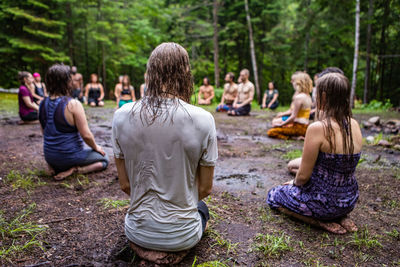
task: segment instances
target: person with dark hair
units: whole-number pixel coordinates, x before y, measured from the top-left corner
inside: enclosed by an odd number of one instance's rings
[[[360,158],[360,153],[362,146],[362,136],[360,128],[356,120],[352,119],[350,100],[350,86],[347,78],[339,73],[329,73],[317,79],[317,111],[316,116],[318,120],[310,125],[307,130],[300,167],[294,180],[288,182],[283,185],[272,188],[268,193],[267,202],[271,208],[276,209],[288,215],[336,234],[357,231],[357,225],[346,216],[354,209],[359,196],[357,181],[354,174]]]
[[[87,104],[91,106],[91,107],[100,106],[100,107],[104,106],[104,101],[103,103],[104,95],[104,90],[102,85],[98,80],[98,75],[94,73],[90,75],[90,83],[88,83],[85,87],[85,104]]]
[[[226,83],[224,85],[224,90],[223,94],[221,98],[221,102],[220,103],[216,109],[217,112],[228,111],[232,108],[232,105],[237,95],[238,90],[238,86],[234,81],[234,73],[230,72],[226,74],[225,79]]]
[[[276,109],[279,105],[278,99],[279,93],[277,89],[276,89],[274,84],[272,81],[268,83],[268,89],[266,90],[265,91],[263,98],[261,107],[262,109],[267,108],[272,110]]]
[[[72,79],[69,67],[64,65],[56,64],[49,68],[45,76],[45,80],[49,94],[40,104],[39,114],[39,118],[43,132],[44,140],[44,156],[47,163],[54,172],[56,180],[61,180],[74,173],[86,173],[103,170],[108,166],[108,158],[102,148],[96,144],[94,137],[88,126],[84,110],[82,104],[77,100],[71,98],[72,83]],[[84,141],[90,148],[90,149],[84,148]]]
[[[34,79],[33,85],[32,92],[31,92],[34,98],[34,101],[38,104],[43,100],[46,95],[47,97],[47,93],[45,84],[41,82],[41,77],[39,73],[35,72],[33,75]]]
[[[161,264],[174,264],[180,261],[200,240],[205,231],[209,217],[208,207],[202,200],[210,194],[212,187],[214,168],[218,156],[216,130],[213,115],[201,108],[189,104],[193,90],[193,83],[187,51],[177,43],[162,43],[153,50],[147,63],[146,80],[147,89],[145,97],[133,103],[126,104],[115,112],[112,127],[112,139],[115,161],[121,189],[130,196],[130,205],[125,220],[125,233],[133,249],[139,257]]]
[[[77,72],[77,68],[76,66],[72,66],[71,68],[72,84],[73,89],[72,92],[72,98],[77,99],[81,102],[84,102],[84,96],[85,94],[83,88],[83,78],[82,74]]]
[[[134,88],[130,83],[130,79],[128,75],[123,75],[122,79],[121,86],[115,87],[115,95],[117,102],[117,108],[121,107],[125,104],[130,103],[134,101],[136,101]]]
[[[249,81],[250,72],[246,69],[242,69],[244,70],[241,70],[239,80],[240,78],[240,83],[238,86],[238,93],[233,103],[232,108],[228,111],[228,115],[231,116],[244,116],[249,115],[249,114],[251,110],[251,102],[253,101],[254,97],[254,85],[253,83]]]
[[[312,94],[313,108],[310,112],[310,118],[315,119],[315,115],[317,108],[317,89],[316,85],[318,80],[318,78],[320,78],[324,75],[330,73],[338,73],[344,75],[343,71],[340,69],[336,67],[328,67],[321,72],[317,74],[314,75],[314,86]],[[301,157],[291,160],[288,164],[288,169],[290,173],[295,174],[296,174],[300,166],[301,161]]]
[[[290,115],[278,117],[272,120],[272,127],[268,130],[267,134],[269,137],[282,139],[286,140],[292,137],[304,137],[309,123],[309,118],[312,102],[310,95],[312,88],[312,83],[311,79],[307,73],[302,72],[297,74],[293,79],[293,86],[295,91],[292,102],[290,110]]]
[[[30,88],[33,88],[33,84],[34,80],[31,74],[25,71],[18,72],[18,78],[20,85],[18,93],[19,113],[22,123],[37,123],[38,117],[38,112],[39,107],[35,102]]]
[[[213,86],[210,85],[210,82],[208,77],[205,77],[203,80],[203,84],[204,85],[200,86],[198,96],[198,104],[201,105],[211,105],[213,99],[215,95]]]

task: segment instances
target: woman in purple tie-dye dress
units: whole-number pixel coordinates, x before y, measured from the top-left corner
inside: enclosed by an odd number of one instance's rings
[[[301,164],[294,180],[271,189],[268,194],[267,203],[273,208],[313,225],[317,226],[334,233],[340,234],[350,231],[356,231],[357,227],[347,216],[354,208],[359,196],[357,182],[354,175],[360,156],[362,144],[362,136],[358,123],[351,118],[350,95],[350,88],[347,78],[341,74],[335,73],[327,73],[317,80],[317,116],[320,120],[310,125],[306,134]]]

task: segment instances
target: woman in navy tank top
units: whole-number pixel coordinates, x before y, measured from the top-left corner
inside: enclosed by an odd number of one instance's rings
[[[96,144],[94,137],[88,125],[82,104],[78,101],[70,97],[72,81],[69,67],[64,65],[56,64],[49,68],[45,78],[49,95],[41,102],[39,110],[39,118],[43,132],[44,138],[44,152],[45,160],[54,171],[56,175],[53,177],[57,180],[61,180],[74,173],[85,173],[103,170],[108,166],[108,157],[101,147]],[[84,147],[85,142],[89,148]]]

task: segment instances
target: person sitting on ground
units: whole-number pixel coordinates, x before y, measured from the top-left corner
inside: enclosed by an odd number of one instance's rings
[[[77,68],[76,66],[72,66],[71,70],[72,80],[73,89],[72,92],[72,98],[77,99],[81,102],[84,102],[84,95],[85,95],[83,91],[83,79],[82,74],[77,72]]]
[[[266,90],[265,91],[263,98],[261,107],[262,109],[267,108],[272,110],[276,109],[279,105],[278,98],[279,94],[277,89],[276,89],[274,84],[272,81],[268,83],[268,89]]]
[[[273,120],[272,124],[273,128],[269,129],[267,133],[269,137],[282,139],[286,140],[292,137],[304,137],[309,123],[309,116],[311,108],[312,102],[310,95],[312,88],[312,83],[311,79],[307,73],[302,72],[302,73],[297,74],[294,80],[293,85],[296,92],[291,105],[292,112],[288,118],[283,117]]]
[[[96,144],[94,137],[89,129],[82,103],[70,97],[72,89],[72,78],[68,66],[56,64],[50,67],[46,75],[45,80],[49,94],[41,103],[39,111],[39,118],[43,132],[44,140],[43,146],[45,159],[53,173],[56,180],[61,180],[74,173],[86,173],[104,170],[108,165],[108,157],[100,146]],[[84,148],[84,141],[91,149]]]
[[[104,99],[104,90],[102,84],[98,81],[98,77],[97,74],[92,73],[94,74],[91,74],[90,79],[91,82],[86,85],[85,88],[85,104],[89,104],[91,107],[100,106],[100,107],[104,106],[103,97]]]
[[[25,71],[18,72],[18,79],[20,83],[18,94],[19,114],[21,119],[21,123],[37,123],[38,117],[38,111],[39,107],[35,102],[32,94],[30,88],[33,88],[33,84],[34,80],[31,74]]]
[[[144,83],[140,85],[140,98],[143,98],[144,97],[147,90],[146,83],[144,82]],[[144,80],[145,82],[146,80],[146,72],[144,75]]]
[[[226,82],[224,86],[224,91],[220,103],[216,109],[217,112],[228,111],[232,108],[232,105],[237,95],[238,87],[238,86],[234,81],[234,73],[230,72],[226,74],[225,79]]]
[[[130,205],[125,220],[125,233],[133,249],[139,257],[161,264],[174,264],[180,261],[200,240],[205,231],[209,214],[207,206],[202,200],[211,193],[215,164],[218,156],[216,130],[213,116],[201,108],[189,104],[193,90],[193,85],[188,54],[183,47],[175,43],[162,43],[152,52],[148,61],[146,82],[147,88],[146,97],[132,103],[126,104],[115,112],[112,127],[112,139],[115,161],[121,189],[130,196]]]
[[[228,111],[228,115],[233,116],[244,116],[249,115],[249,114],[251,110],[251,102],[253,101],[254,95],[254,91],[255,91],[253,83],[249,81],[249,77],[250,73],[248,69],[243,69],[240,73],[240,82],[241,82],[238,86],[238,93],[235,99],[231,109]]]
[[[117,87],[117,85],[115,91],[115,95],[117,102],[117,107],[119,108],[123,106],[125,104],[130,103],[134,101],[136,101],[134,88],[130,83],[130,79],[128,75],[124,75],[122,79],[122,81],[121,86]]]
[[[211,105],[213,99],[215,95],[213,86],[210,85],[210,83],[209,78],[205,77],[203,80],[203,85],[201,86],[200,87],[198,95],[198,104],[201,105]]]
[[[352,118],[350,99],[350,88],[348,80],[344,75],[336,73],[329,73],[318,79],[317,84],[317,121],[310,125],[306,134],[300,168],[294,180],[288,182],[283,185],[271,189],[268,193],[267,202],[271,208],[275,209],[315,226],[320,227],[332,233],[343,234],[347,232],[357,231],[357,226],[347,216],[354,208],[359,196],[357,181],[354,174],[359,160],[362,146],[362,135],[357,121]]]
[[[41,77],[39,73],[35,72],[33,75],[34,80],[33,85],[32,92],[31,92],[34,98],[34,101],[38,104],[42,101],[47,94],[46,88],[44,83],[41,82]]]
[[[118,89],[119,91],[123,89],[121,89],[122,85],[123,75],[120,75],[118,78],[118,82],[115,86],[114,91],[114,97],[116,98],[117,104],[117,109],[118,107],[118,100],[117,102],[118,98],[116,93]]]

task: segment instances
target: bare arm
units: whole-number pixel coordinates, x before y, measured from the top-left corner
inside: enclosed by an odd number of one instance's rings
[[[293,110],[290,115],[290,116],[287,120],[282,122],[279,126],[282,126],[292,122],[294,122],[295,119],[302,105],[302,102],[300,98],[295,98],[294,102],[294,106]]]
[[[144,96],[144,90],[145,84],[142,84],[140,87],[140,95],[142,99]]]
[[[212,89],[210,97],[206,99],[206,101],[210,101],[214,98],[215,94],[214,89],[215,88],[211,87]]]
[[[39,110],[39,107],[36,103],[32,102],[30,97],[28,96],[23,96],[22,98],[24,102],[27,107],[35,110]]]
[[[85,87],[85,104],[89,103],[88,102],[89,87],[89,85],[88,83]]]
[[[119,183],[120,185],[121,190],[130,196],[130,187],[129,178],[126,172],[125,163],[124,159],[116,158],[115,157],[115,162],[117,170]]]
[[[79,101],[73,100],[72,100],[68,103],[68,107],[73,116],[74,122],[82,138],[86,144],[94,150],[102,154],[103,155],[105,154],[102,150],[96,143],[93,135],[89,128],[86,117],[85,112],[82,105]]]
[[[33,88],[29,86],[27,86],[33,97],[40,100],[40,101],[43,100],[43,97],[40,96],[35,93],[35,90],[33,86]]]
[[[266,101],[267,95],[265,92],[262,100],[262,107],[266,107]]]
[[[213,183],[214,170],[214,166],[203,166],[199,165],[197,171],[197,180],[198,188],[199,200],[200,200],[210,195],[212,189]]]
[[[203,88],[202,90],[203,86],[201,86],[199,90],[198,97],[198,102],[202,102],[200,101],[203,100],[202,96],[203,92]]]
[[[279,95],[277,92],[276,94],[274,94],[273,98],[270,102],[268,106],[268,108],[274,104],[277,99]]]
[[[310,125],[307,130],[304,144],[302,158],[299,170],[294,180],[294,184],[298,186],[302,186],[308,182],[310,178],[318,156],[323,139],[324,134],[323,131],[323,126],[319,121]]]
[[[117,108],[119,106],[120,96],[120,87],[118,83],[115,87],[114,91],[114,95],[116,99]]]
[[[45,83],[42,83],[44,94],[44,96],[48,97],[46,96],[48,96],[47,89]]]
[[[100,84],[99,83],[100,87],[100,98],[99,96],[98,100],[101,101],[104,99],[104,89],[102,85]]]
[[[225,99],[225,90],[222,95],[220,105],[224,105]]]

